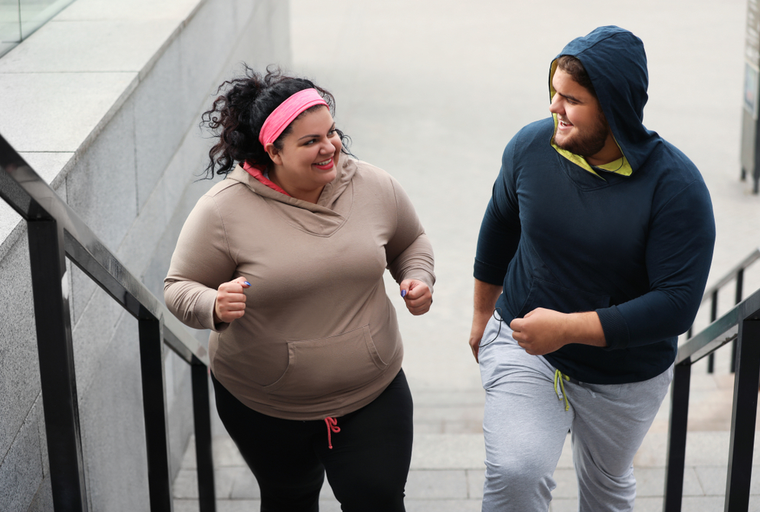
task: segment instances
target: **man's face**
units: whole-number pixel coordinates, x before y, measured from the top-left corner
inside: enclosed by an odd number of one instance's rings
[[[551,82],[555,92],[549,111],[557,115],[558,123],[554,141],[557,146],[573,153],[584,157],[592,165],[599,165],[607,162],[595,157],[603,150],[608,142],[615,143],[610,132],[608,124],[597,99],[586,88],[575,82],[569,74],[558,68],[555,72]]]

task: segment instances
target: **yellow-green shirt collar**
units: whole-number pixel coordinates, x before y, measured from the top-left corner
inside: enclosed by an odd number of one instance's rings
[[[595,168],[610,172],[624,176],[631,176],[633,171],[627,159],[623,156],[618,159],[608,163],[596,166],[592,166],[581,156],[559,147],[555,144],[553,135],[551,141],[551,145],[560,155],[582,168],[598,177],[604,179],[596,172]],[[558,119],[556,114],[552,114],[554,120],[555,130],[555,134],[558,126]]]

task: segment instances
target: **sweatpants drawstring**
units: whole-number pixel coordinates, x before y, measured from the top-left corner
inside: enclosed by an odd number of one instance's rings
[[[331,433],[339,433],[341,429],[337,425],[337,418],[329,417],[324,420],[327,426],[328,442],[329,449],[333,449],[331,441]]]
[[[569,381],[569,376],[565,375],[559,370],[555,368],[554,382],[554,386],[555,394],[557,394],[559,401],[564,399],[565,405],[565,411],[569,411],[569,403],[566,394],[564,385],[564,381]]]

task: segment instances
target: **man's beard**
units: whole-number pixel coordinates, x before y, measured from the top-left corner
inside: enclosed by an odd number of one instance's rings
[[[593,127],[589,129],[586,133],[580,133],[577,129],[575,134],[561,144],[555,140],[557,146],[574,154],[585,157],[589,157],[598,153],[604,148],[609,131],[609,126],[604,115],[600,112]]]

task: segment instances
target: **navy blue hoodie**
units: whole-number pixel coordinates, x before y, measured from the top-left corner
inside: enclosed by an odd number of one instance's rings
[[[608,346],[601,348],[573,343],[545,356],[554,367],[581,381],[604,384],[642,381],[658,375],[673,363],[677,349],[677,336],[689,328],[699,306],[710,267],[715,235],[714,220],[708,191],[697,168],[683,153],[643,125],[643,109],[647,99],[648,78],[644,45],[634,34],[610,25],[570,42],[560,54],[577,57],[586,69],[611,130],[625,158],[617,173],[589,166],[585,160],[553,146],[556,118],[550,118],[527,125],[514,136],[503,153],[502,166],[482,223],[475,262],[475,278],[504,287],[496,308],[507,323],[539,307],[565,312],[597,311]],[[550,67],[549,85],[551,81],[557,59]]]

